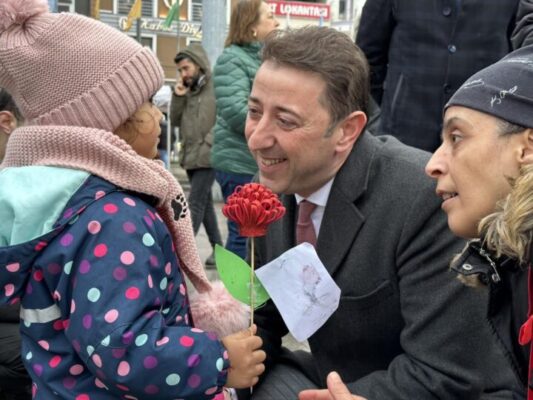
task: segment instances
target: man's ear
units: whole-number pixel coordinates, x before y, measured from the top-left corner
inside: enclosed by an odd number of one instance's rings
[[[14,116],[10,111],[0,111],[0,131],[8,135],[16,128],[17,124],[16,118]]]
[[[524,131],[523,135],[523,139],[521,142],[521,153],[519,159],[519,163],[522,165],[529,165],[533,164],[533,128],[529,128]]]
[[[345,118],[341,123],[340,128],[342,135],[337,142],[337,151],[339,152],[350,151],[354,144],[363,132],[367,122],[367,117],[365,113],[361,111],[354,111]]]

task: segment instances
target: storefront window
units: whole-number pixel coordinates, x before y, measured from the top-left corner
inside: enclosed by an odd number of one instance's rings
[[[142,16],[147,17],[154,17],[154,0],[142,0]],[[118,13],[127,15],[129,12],[135,1],[136,0],[118,0]]]

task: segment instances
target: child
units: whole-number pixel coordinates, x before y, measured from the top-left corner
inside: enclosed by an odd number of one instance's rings
[[[0,304],[21,304],[22,357],[32,379],[35,399],[202,399],[213,398],[224,386],[243,387],[253,385],[264,368],[260,339],[246,331],[218,338],[193,326],[183,272],[200,293],[213,293],[197,254],[189,214],[181,188],[160,162],[151,160],[156,155],[161,112],[149,102],[163,82],[162,68],[152,52],[118,31],[99,22],[75,14],[50,14],[44,0],[2,0],[0,7],[0,84],[12,94],[26,120],[26,126],[12,132],[0,174]],[[226,319],[225,310],[235,308],[231,301],[215,301],[221,311],[211,318]]]

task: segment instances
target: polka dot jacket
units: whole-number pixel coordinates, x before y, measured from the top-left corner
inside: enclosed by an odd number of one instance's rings
[[[47,233],[22,243],[0,247],[0,304],[21,302],[22,357],[33,382],[34,399],[106,400],[111,399],[212,399],[225,385],[228,365],[227,353],[215,336],[193,327],[189,311],[186,285],[178,264],[170,234],[149,199],[138,194],[125,192],[96,176],[89,176],[67,202],[61,216]]]

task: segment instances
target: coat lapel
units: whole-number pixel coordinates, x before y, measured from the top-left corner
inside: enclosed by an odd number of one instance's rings
[[[366,191],[374,158],[379,145],[380,141],[367,132],[359,138],[348,158],[335,177],[326,207],[317,242],[317,252],[329,273],[333,276],[352,247],[358,233],[365,221],[365,217],[357,205],[357,200],[361,198]]]

